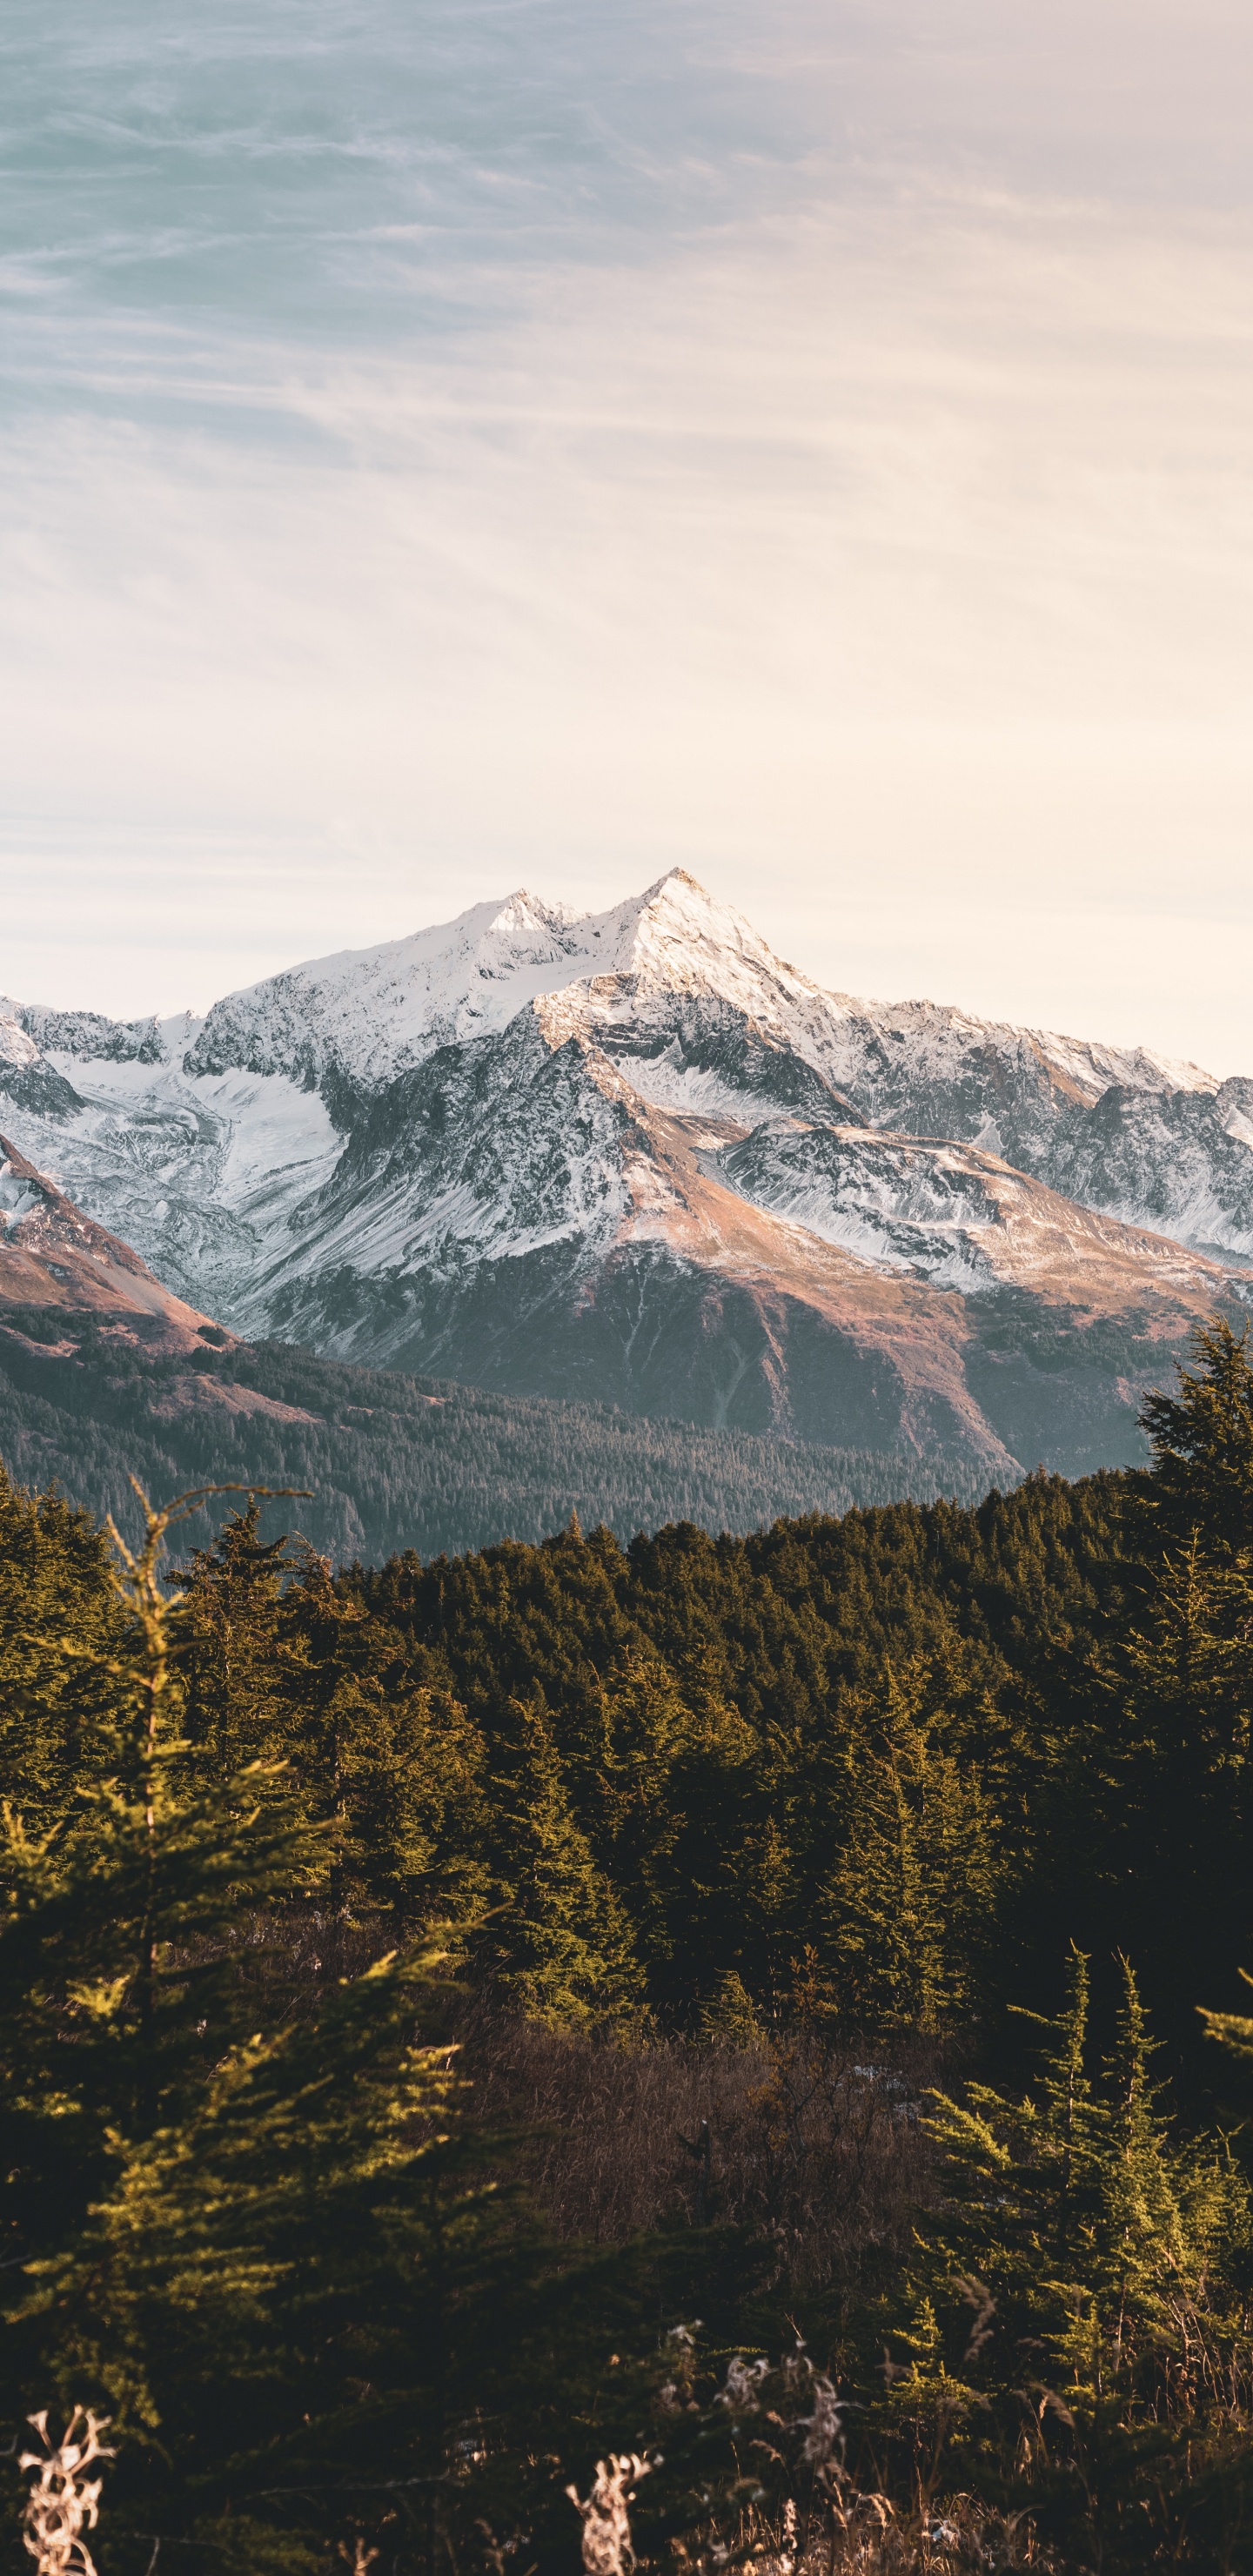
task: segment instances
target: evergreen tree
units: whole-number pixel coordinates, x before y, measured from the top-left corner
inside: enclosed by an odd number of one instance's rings
[[[223,1780],[198,1774],[181,1731],[182,1697],[171,1659],[172,1610],[161,1590],[157,1567],[168,1529],[196,1505],[193,1496],[161,1513],[145,1505],[146,1537],[138,1556],[116,1541],[120,1562],[113,1577],[121,1618],[117,1652],[104,1663],[99,1708],[84,1723],[84,1765],[66,1813],[34,1835],[10,1807],[0,1857],[5,1907],[0,1929],[0,2066],[6,2103],[5,2224],[10,2244],[27,2254],[81,2212],[109,2166],[114,2135],[147,2137],[180,2114],[206,2066],[249,2024],[255,2008],[250,1959],[236,1936],[249,1907],[281,1904],[317,1878],[323,1855],[298,1818],[270,1806],[271,1773],[257,1763]]]
[[[71,1510],[55,1490],[36,1496],[16,1488],[0,1465],[0,1773],[6,1797],[19,1798],[28,1833],[40,1834],[61,1814],[98,1753],[102,1700],[114,1689],[108,1671],[118,1643],[120,1606],[110,1580],[108,1542],[83,1513]]]
[[[1042,2036],[1038,2076],[1022,2098],[974,2083],[961,2103],[937,2093],[926,2126],[942,2158],[938,2203],[919,2218],[919,2237],[883,2420],[917,2445],[949,2445],[951,2474],[1007,2492],[1011,2461],[1030,2469],[1029,2507],[1043,2534],[1074,2553],[1073,2564],[1124,2563],[1115,2548],[1125,2513],[1149,2489],[1156,2515],[1178,2466],[1167,2416],[1186,2386],[1185,2408],[1197,2438],[1221,2408],[1223,2382],[1248,2367],[1248,2340],[1241,2287],[1252,2230],[1248,2184],[1221,2142],[1175,2139],[1149,2072],[1151,2049],[1134,1974],[1124,1961],[1116,2047],[1094,2077],[1089,2066],[1087,1961],[1073,1954],[1067,2007],[1053,2022],[1031,2015]]]
[[[560,2320],[573,2292],[508,2183],[509,2146],[469,2131],[445,2036],[421,2042],[435,2005],[430,1957],[390,1954],[350,1979],[294,1979],[281,1958],[284,1913],[325,1873],[326,1840],[257,1762],[222,1779],[188,1747],[172,1644],[187,1608],[164,1597],[157,1566],[166,1534],[194,1499],[159,1513],[145,1506],[146,1542],[135,1556],[119,1546],[120,1639],[100,1721],[106,1747],[73,1812],[37,1841],[10,1817],[0,1947],[0,2080],[3,2084],[5,2268],[4,2411],[17,2423],[38,2403],[92,2402],[113,2420],[107,2564],[127,2576],[170,2540],[244,2576],[312,2570],[384,2540],[397,2571],[459,2565],[474,2516],[498,2509],[506,2533],[529,2511],[528,2486],[546,2492],[579,2397],[583,2322]]]
[[[937,1746],[935,1720],[922,1712],[919,1674],[900,1680],[889,1666],[881,1736],[853,1743],[843,1850],[828,1885],[827,1918],[849,2009],[873,2028],[902,2024],[934,2032],[970,2010],[977,1996],[979,1959],[988,1939],[996,1888],[994,1845],[997,1821],[977,1776]]]
[[[455,1918],[466,1925],[482,1908],[487,1882],[483,1814],[485,1749],[482,1735],[452,1694],[417,1679],[405,1641],[386,1621],[369,1616],[352,1586],[336,1580],[326,1559],[307,1549],[284,1595],[276,1661],[282,1700],[282,1738],[306,1814],[325,1825],[333,1840],[332,1901],[342,1918],[387,1913],[398,1932]]]
[[[1248,1354],[1248,1324],[1237,1335],[1225,1318],[1217,1317],[1210,1326],[1196,1329],[1191,1347],[1196,1367],[1180,1372],[1179,1394],[1151,1393],[1140,1416],[1151,1440],[1153,1460],[1147,1506],[1152,1526],[1181,1543],[1198,1534],[1206,1550],[1222,1556],[1238,1556],[1253,1548],[1253,1367]]]
[[[1100,1836],[1097,1863],[1105,1882],[1104,1917],[1111,1936],[1137,1944],[1158,2003],[1175,2027],[1186,2024],[1213,1951],[1237,1956],[1247,1925],[1247,1877],[1253,1829],[1253,1552],[1223,1549],[1215,1559],[1196,1528],[1185,1542],[1164,1548],[1154,1570],[1151,1592],[1098,1665],[1096,1763],[1083,1782]]]
[[[264,1544],[259,1537],[261,1503],[254,1493],[242,1513],[232,1513],[211,1545],[194,1550],[181,1578],[183,1612],[178,1631],[179,1665],[186,1678],[186,1735],[227,1774],[253,1758],[282,1758],[279,1654],[280,1608],[287,1549],[285,1536]]]
[[[545,2348],[547,2248],[500,2178],[501,2148],[468,2136],[446,2042],[414,2046],[414,2027],[429,2007],[431,1961],[385,1959],[270,2034],[237,2045],[216,2063],[180,2121],[117,2144],[107,2184],[75,2233],[35,2265],[15,2320],[28,2380],[66,2405],[86,2391],[109,2410],[119,2456],[109,2492],[110,2564],[145,2566],[154,2536],[194,2546],[240,2576],[324,2568],[338,2541],[384,2543],[395,2568],[456,2567],[474,2515],[497,2509],[507,2532],[526,2505],[525,2437],[565,2397],[560,2356],[547,2351],[548,2388],[528,2384],[528,2355]],[[482,2451],[488,2421],[493,2459],[468,2495],[467,2452]]]
[[[642,2005],[642,1984],[628,1920],[611,1883],[596,1865],[587,1838],[573,1817],[546,1707],[539,1695],[512,1708],[518,1738],[511,1773],[499,1786],[496,1868],[502,1899],[491,1924],[502,1990],[525,2014],[554,2026],[593,2026],[636,2017]]]
[[[568,1768],[593,1852],[618,1892],[630,1916],[650,1997],[662,2010],[686,1999],[693,1987],[715,1982],[725,1963],[725,1923],[737,1919],[743,1939],[742,1963],[758,1981],[765,1972],[757,1928],[776,1917],[761,1871],[756,1803],[745,1809],[746,1769],[758,1747],[739,1714],[699,1681],[682,1685],[661,1658],[629,1654],[589,1700],[584,1747]],[[778,1857],[766,1828],[766,1879],[778,1876]],[[757,1895],[766,1895],[765,1913],[753,1907]]]
[[[792,1959],[796,1947],[798,1880],[787,1820],[768,1813],[761,1825],[746,1834],[742,1854],[732,1858],[723,1895],[731,1900],[733,1956],[745,1970],[748,1986],[769,2013],[784,2011],[792,1980]]]

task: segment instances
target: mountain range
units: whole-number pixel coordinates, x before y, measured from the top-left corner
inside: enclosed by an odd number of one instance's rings
[[[210,1527],[220,1527],[245,1487],[287,1497],[268,1506],[324,1554],[378,1560],[411,1547],[430,1557],[512,1539],[539,1541],[577,1519],[610,1527],[623,1542],[677,1519],[739,1534],[784,1515],[835,1514],[896,1499],[907,1484],[925,1501],[953,1487],[953,1472],[908,1470],[902,1459],[642,1419],[607,1407],[499,1395],[429,1378],[338,1363],[280,1342],[247,1343],[168,1292],[132,1249],[87,1217],[0,1135],[0,1458],[21,1483],[43,1490],[54,1481],[68,1499],[136,1536],[141,1522],[132,1480],[160,1499],[193,1487],[221,1488],[204,1503]],[[957,1477],[961,1500],[977,1499],[977,1482]]]
[[[171,1300],[237,1338],[298,1344],[338,1362],[433,1375],[513,1397],[573,1399],[717,1429],[893,1458],[907,1477],[1010,1482],[1039,1461],[1070,1474],[1139,1455],[1136,1407],[1205,1315],[1244,1312],[1253,1293],[1253,1079],[1223,1080],[1162,1056],[997,1024],[924,1001],[888,1006],[829,991],[773,954],[749,923],[679,872],[604,914],[578,916],[522,892],[412,937],[296,967],[218,1001],[206,1016],[127,1023],[43,1005],[0,1003],[0,1121],[24,1165],[141,1260]]]

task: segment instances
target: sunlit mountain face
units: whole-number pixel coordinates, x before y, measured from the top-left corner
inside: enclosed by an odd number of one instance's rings
[[[295,967],[218,1001],[203,1019],[124,1023],[44,1005],[5,1004],[0,1082],[4,1131],[92,1217],[135,1248],[169,1288],[237,1334],[297,1341],[336,1358],[433,1373],[516,1394],[587,1398],[629,1411],[940,1463],[1005,1481],[1041,1461],[1068,1471],[1137,1456],[1136,1406],[1203,1315],[1243,1305],[1253,1274],[1253,1086],[1147,1053],[997,1024],[923,1002],[884,1007],[832,991],[773,953],[748,922],[677,870],[636,899],[587,915],[521,892],[412,937]]]

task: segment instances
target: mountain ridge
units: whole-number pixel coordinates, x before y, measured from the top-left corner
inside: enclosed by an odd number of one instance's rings
[[[827,990],[774,953],[746,919],[675,870],[638,896],[593,915],[520,893],[399,941],[311,961],[222,998],[203,1018],[119,1024],[42,1005],[0,1005],[0,1095],[20,1145],[171,1282],[247,1337],[285,1336],[344,1360],[438,1373],[526,1395],[586,1395],[742,1431],[956,1461],[1001,1479],[1042,1457],[1070,1471],[1135,1455],[1138,1397],[1206,1312],[1243,1309],[1253,1283],[1253,1084],[1149,1052],[1011,1027],[934,1003],[873,1004]]]

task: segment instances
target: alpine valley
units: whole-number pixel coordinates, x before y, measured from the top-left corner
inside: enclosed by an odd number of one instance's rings
[[[885,1006],[830,992],[775,956],[745,921],[679,872],[606,914],[578,916],[522,893],[406,939],[296,967],[217,1002],[205,1018],[129,1023],[17,1001],[0,1004],[0,1124],[10,1140],[7,1263],[22,1258],[14,1231],[40,1174],[68,1222],[107,1229],[168,1339],[214,1329],[220,1345],[297,1345],[329,1362],[455,1381],[498,1398],[552,1399],[881,1460],[904,1492],[1011,1483],[1039,1462],[1070,1476],[1142,1455],[1136,1413],[1147,1386],[1165,1381],[1193,1326],[1219,1309],[1237,1319],[1253,1297],[1253,1079],[1216,1080],[1192,1064],[982,1021],[928,1002]]]

